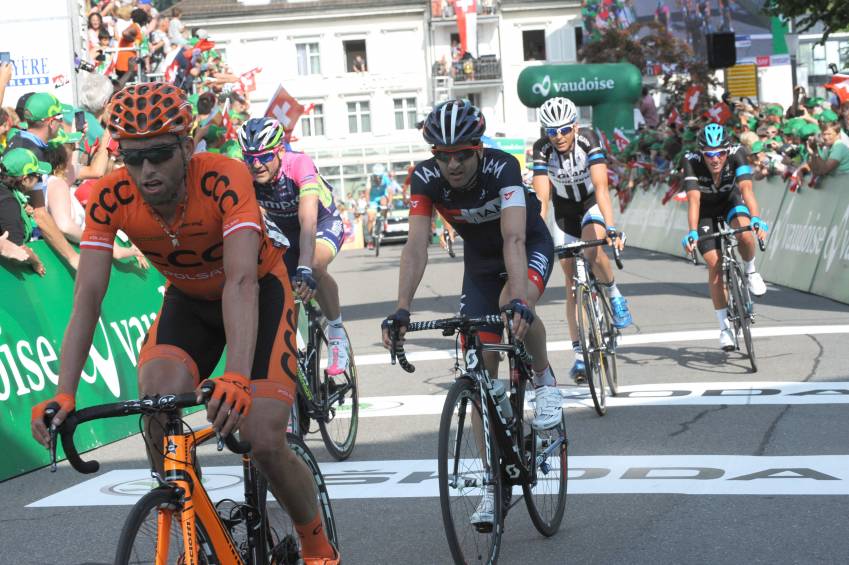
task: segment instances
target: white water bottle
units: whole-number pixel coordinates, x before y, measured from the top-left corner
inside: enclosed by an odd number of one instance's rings
[[[492,380],[492,396],[495,402],[499,407],[502,414],[508,423],[512,421],[513,417],[512,408],[504,383],[498,380]]]

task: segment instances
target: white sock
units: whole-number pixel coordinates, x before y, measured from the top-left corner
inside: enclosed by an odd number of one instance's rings
[[[549,364],[549,366],[542,372],[534,371],[534,384],[536,387],[545,386],[556,386],[556,380],[554,375]]]
[[[750,261],[746,261],[744,260],[742,261],[744,265],[746,274],[750,274],[756,272],[755,263],[755,258],[753,257],[754,258]]]
[[[728,323],[727,310],[725,307],[720,309],[716,309],[715,313],[720,326],[720,330],[728,329],[729,325]]]
[[[617,286],[614,280],[613,282],[609,283],[602,283],[606,290],[609,298],[622,297],[622,295]]]
[[[340,339],[345,337],[344,329],[342,323],[342,317],[340,312],[340,316],[333,320],[328,320],[327,333],[328,339]]]
[[[328,325],[335,327],[342,327],[343,323],[342,321],[342,317],[341,312],[340,314],[337,318],[332,320],[328,320]]]

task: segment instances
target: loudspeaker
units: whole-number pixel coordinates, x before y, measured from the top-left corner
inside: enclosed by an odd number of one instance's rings
[[[706,33],[706,43],[708,59],[708,66],[712,69],[720,69],[730,67],[736,65],[736,53],[735,34],[732,32]]]

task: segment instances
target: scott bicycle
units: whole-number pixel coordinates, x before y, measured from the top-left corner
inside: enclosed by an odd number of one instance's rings
[[[268,501],[268,483],[252,463],[249,454],[250,444],[236,440],[232,434],[218,443],[219,452],[225,444],[231,451],[242,455],[244,486],[244,503],[226,499],[214,504],[204,488],[201,469],[196,456],[197,446],[217,436],[211,426],[193,431],[180,416],[180,409],[198,406],[196,393],[158,396],[94,406],[70,413],[59,428],[51,428],[51,451],[52,471],[56,469],[56,439],[59,434],[67,458],[72,467],[80,473],[90,474],[99,471],[99,462],[82,460],[74,443],[74,432],[79,425],[94,420],[132,415],[164,416],[164,438],[161,454],[164,458],[164,475],[151,471],[156,486],[133,506],[120,535],[115,561],[117,565],[144,563],[163,565],[300,565],[301,561],[298,537],[291,519],[281,505]],[[328,538],[338,550],[338,535],[328,492],[317,462],[305,444],[293,434],[287,434],[287,440],[292,451],[305,463],[313,478],[319,508]],[[204,403],[211,397],[213,387],[211,382],[203,386]],[[48,408],[44,420],[49,423],[56,411]]]
[[[555,248],[555,254],[560,258],[574,257],[576,267],[571,289],[576,299],[579,338],[586,370],[586,376],[595,409],[599,416],[604,416],[607,410],[606,397],[608,388],[611,396],[617,396],[618,377],[616,353],[620,332],[614,325],[610,299],[602,289],[583,253],[586,248],[607,245],[607,239],[586,241],[578,241]],[[617,246],[612,246],[616,265],[620,270],[624,267]],[[623,233],[619,237],[625,238]]]
[[[522,343],[514,340],[510,331],[506,344],[484,344],[479,340],[478,327],[502,323],[500,314],[478,318],[457,317],[409,324],[406,331],[441,330],[444,336],[461,335],[466,345],[464,369],[454,365],[460,374],[449,390],[440,419],[438,450],[438,477],[441,509],[448,544],[455,563],[497,563],[506,514],[520,499],[512,500],[513,486],[520,486],[531,520],[538,531],[545,536],[552,536],[558,531],[564,514],[567,488],[568,448],[564,413],[559,426],[539,432],[530,426],[534,412],[532,401],[525,402],[534,390],[530,357]],[[502,382],[493,379],[483,365],[483,355],[486,350],[506,354],[509,365],[509,396]],[[403,347],[398,341],[397,329],[393,329],[391,359],[409,373],[416,368],[407,361]],[[492,503],[492,520],[476,521],[475,517],[486,498]]]

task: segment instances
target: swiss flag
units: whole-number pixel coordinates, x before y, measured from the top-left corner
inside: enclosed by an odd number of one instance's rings
[[[841,104],[849,100],[849,74],[841,73],[832,76],[831,82],[823,87],[831,91],[838,97]]]
[[[461,47],[463,53],[469,52],[473,57],[477,57],[477,32],[476,28],[477,6],[477,0],[452,0],[457,20],[459,31]]]
[[[230,101],[228,98],[225,103],[224,107],[222,111],[222,125],[225,129],[225,139],[226,141],[237,139],[237,133],[235,128],[230,117],[230,113],[229,108]]]
[[[612,152],[609,140],[604,131],[599,128],[596,128],[596,132],[599,138],[606,153],[609,154]]]
[[[304,112],[304,106],[299,103],[280,85],[270,102],[265,113],[265,117],[271,117],[277,119],[283,126],[284,130],[288,133],[292,132],[299,118]]]
[[[624,151],[630,143],[630,140],[620,128],[614,128],[614,142],[616,146],[619,151]]]
[[[683,121],[680,114],[677,109],[673,108],[669,115],[667,121],[668,125],[674,125],[679,126],[683,124]]]
[[[683,113],[692,113],[696,108],[703,92],[702,87],[693,84],[687,91],[686,90],[683,107]]]
[[[246,95],[256,90],[256,75],[263,70],[260,66],[240,75],[239,80],[240,88]]]
[[[720,102],[715,105],[705,112],[703,116],[710,119],[712,121],[724,125],[733,115],[727,104]]]

